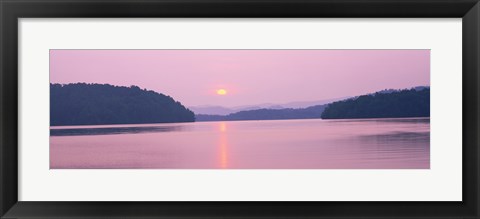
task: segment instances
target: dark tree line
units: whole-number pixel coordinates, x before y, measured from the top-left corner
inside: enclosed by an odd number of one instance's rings
[[[96,84],[77,83],[64,85],[58,84],[50,84],[50,122],[52,126],[65,125],[90,125],[113,124],[134,124],[157,123],[184,122],[193,122],[195,119],[194,113],[185,107],[179,102],[168,96],[134,86],[129,87],[115,86],[107,84]]]
[[[331,103],[326,107],[321,116],[322,119],[339,119],[362,118],[393,118],[416,117],[430,117],[430,88],[402,90],[386,93],[378,92],[374,94],[358,96],[358,97]]]
[[[265,109],[247,110],[238,112],[223,116],[221,115],[208,115],[200,114],[196,115],[196,121],[225,121],[248,120],[275,120],[298,119],[307,119],[320,118],[321,115],[326,105],[318,105],[305,108],[295,109],[288,108],[286,109]]]

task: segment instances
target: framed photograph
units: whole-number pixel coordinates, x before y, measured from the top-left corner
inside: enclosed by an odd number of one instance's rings
[[[67,0],[9,1],[0,2],[2,37],[1,41],[0,158],[0,217],[5,218],[177,218],[194,217],[251,218],[479,218],[479,44],[480,6],[476,0],[351,1],[335,0],[211,1],[125,0],[109,1]]]

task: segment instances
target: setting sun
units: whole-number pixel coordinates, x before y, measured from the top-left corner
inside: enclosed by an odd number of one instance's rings
[[[228,92],[224,89],[220,89],[215,92],[219,95],[226,95],[227,93]]]

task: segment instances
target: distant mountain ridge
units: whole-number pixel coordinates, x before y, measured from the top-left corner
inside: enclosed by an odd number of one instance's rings
[[[275,120],[298,119],[319,119],[326,105],[318,105],[305,108],[293,109],[294,108],[278,109],[263,109],[247,110],[229,114],[227,115],[214,115],[196,114],[196,121],[227,121],[250,120]]]
[[[223,115],[227,115],[236,112],[236,111],[229,108],[218,106],[202,106],[192,107],[192,106],[188,108],[193,111],[196,115],[200,114],[204,114]]]
[[[306,108],[312,106],[321,105],[348,98],[350,97],[342,97],[340,98],[335,98],[323,100],[315,101],[300,101],[292,102],[281,104],[268,103],[253,105],[242,106],[232,107],[225,107],[212,105],[194,106],[187,107],[191,110],[197,115],[199,114],[208,115],[226,115],[243,111],[251,110],[266,109],[290,109],[288,108],[295,109]]]

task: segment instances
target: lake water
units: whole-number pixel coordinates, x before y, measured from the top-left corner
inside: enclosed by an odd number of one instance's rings
[[[52,127],[50,141],[50,168],[55,169],[71,168],[75,169],[102,168],[189,169],[391,169],[430,169],[430,118],[406,118],[404,119],[373,119],[327,120],[316,119],[300,120],[240,121],[128,125],[84,126]]]

